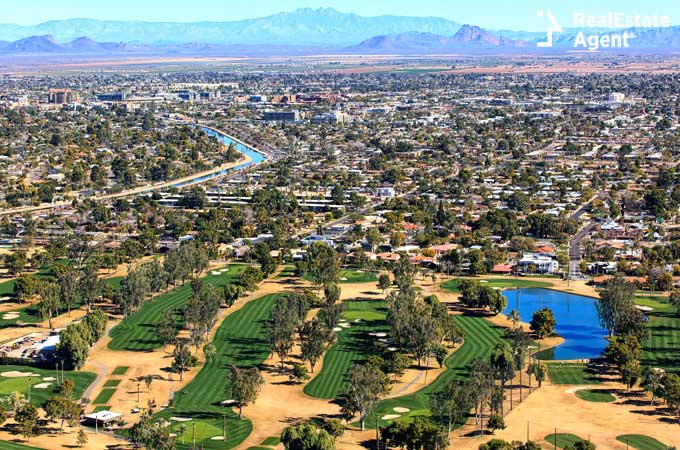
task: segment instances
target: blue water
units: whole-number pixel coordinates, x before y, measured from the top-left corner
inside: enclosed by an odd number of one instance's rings
[[[250,161],[240,164],[236,166],[193,179],[172,185],[172,187],[182,187],[186,185],[209,180],[227,173],[248,167],[260,163],[266,159],[265,155],[239,142],[237,142],[225,135],[208,128],[202,127],[201,128],[204,132],[210,136],[213,136],[223,143],[228,146],[233,143],[236,150],[245,155],[250,157]]]
[[[556,321],[555,332],[565,339],[564,343],[554,348],[540,353],[538,358],[552,360],[564,360],[596,358],[601,355],[607,344],[605,337],[607,333],[600,325],[595,302],[593,298],[546,289],[535,288],[507,290],[502,293],[508,300],[508,306],[504,312],[506,314],[513,309],[517,309],[523,322],[529,323],[535,311],[547,307],[553,311]]]

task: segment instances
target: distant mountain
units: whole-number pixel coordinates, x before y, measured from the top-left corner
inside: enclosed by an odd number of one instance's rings
[[[227,45],[236,44],[269,44],[273,42],[282,45],[322,45],[347,46],[375,36],[415,31],[447,35],[454,34],[461,26],[455,22],[437,17],[380,16],[365,17],[350,13],[343,13],[331,8],[302,8],[291,12],[284,12],[260,18],[226,22],[199,22],[191,23],[124,21],[111,21],[91,19],[73,19],[49,21],[33,26],[23,26],[12,24],[0,24],[0,40],[13,41],[31,36],[52,35],[58,42],[68,42],[85,35],[97,42],[129,42],[134,41],[146,44],[184,44],[190,42]]]
[[[455,34],[449,37],[431,33],[417,33],[413,32],[379,36],[365,40],[359,44],[343,49],[343,53],[374,54],[436,54],[457,52],[507,51],[527,47],[526,42],[496,35],[477,26],[463,25]]]
[[[63,46],[54,40],[54,38],[50,35],[44,35],[42,36],[32,36],[7,43],[0,49],[4,53],[54,53],[63,50]]]

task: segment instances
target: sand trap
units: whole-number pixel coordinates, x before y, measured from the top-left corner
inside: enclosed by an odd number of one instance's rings
[[[232,399],[227,399],[229,400],[225,400],[221,402],[220,401],[220,405],[224,406],[228,406],[236,404],[236,400]]]
[[[6,301],[11,300],[11,297],[7,296],[2,296],[4,297],[0,297],[0,301]]]
[[[406,413],[410,411],[410,409],[409,408],[401,407],[395,407],[392,409],[396,412],[401,413]]]
[[[395,419],[401,417],[401,415],[399,414],[389,414],[381,417],[381,420],[390,420]]]
[[[229,271],[229,268],[224,268],[218,271],[221,273],[225,273]]]
[[[212,271],[211,274],[214,275],[219,275],[222,273],[219,271]]]
[[[388,351],[393,352],[397,351],[399,349],[395,347],[388,347]]]
[[[11,320],[19,318],[20,314],[15,312],[9,312],[11,313],[7,313],[3,314],[2,319],[5,320]]]
[[[1,376],[9,378],[16,378],[34,376],[39,376],[38,374],[34,374],[30,372],[8,371],[0,373],[0,377]]]
[[[40,383],[33,386],[33,388],[40,389],[46,389],[53,385],[51,384],[53,383],[46,382],[44,383]]]
[[[43,377],[42,380],[45,381],[56,381],[56,378],[54,377]]]
[[[488,280],[479,280],[480,283],[488,283]]]
[[[373,332],[375,333],[371,333],[371,335],[376,337],[383,338],[387,337],[387,333],[383,332]]]
[[[215,436],[211,438],[211,440],[218,441],[224,441],[224,437],[222,436]]]
[[[362,319],[358,319],[360,318],[354,320],[355,323],[359,323],[362,322]]]
[[[339,327],[335,327],[334,326],[333,331],[338,332],[343,330],[343,328]]]
[[[583,390],[590,389],[593,387],[591,386],[579,386],[577,387],[573,387],[566,390],[564,392],[568,394],[573,394],[578,391]]]
[[[177,422],[185,422],[193,420],[191,419],[193,418],[177,417],[171,417],[170,420]]]
[[[340,281],[347,281],[347,278],[346,277],[342,277],[341,276]]]
[[[343,328],[349,328],[351,325],[348,323],[340,323],[339,326]]]
[[[636,308],[641,311],[645,312],[649,312],[654,311],[654,308],[652,307],[639,305],[635,305],[635,309]]]

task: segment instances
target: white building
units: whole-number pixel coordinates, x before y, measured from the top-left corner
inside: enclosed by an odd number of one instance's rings
[[[546,254],[532,253],[524,253],[522,257],[518,262],[518,265],[522,273],[557,273],[559,270],[559,264],[555,258]]]

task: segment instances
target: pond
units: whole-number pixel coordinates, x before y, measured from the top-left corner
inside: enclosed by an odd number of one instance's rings
[[[548,307],[553,311],[556,321],[555,332],[565,339],[564,343],[554,348],[541,352],[537,355],[540,359],[553,360],[568,360],[597,358],[602,354],[607,344],[606,338],[607,332],[600,325],[594,298],[541,288],[528,288],[524,289],[506,290],[502,293],[508,300],[508,305],[504,313],[508,314],[512,309],[517,309],[523,322],[529,323],[535,311]]]

